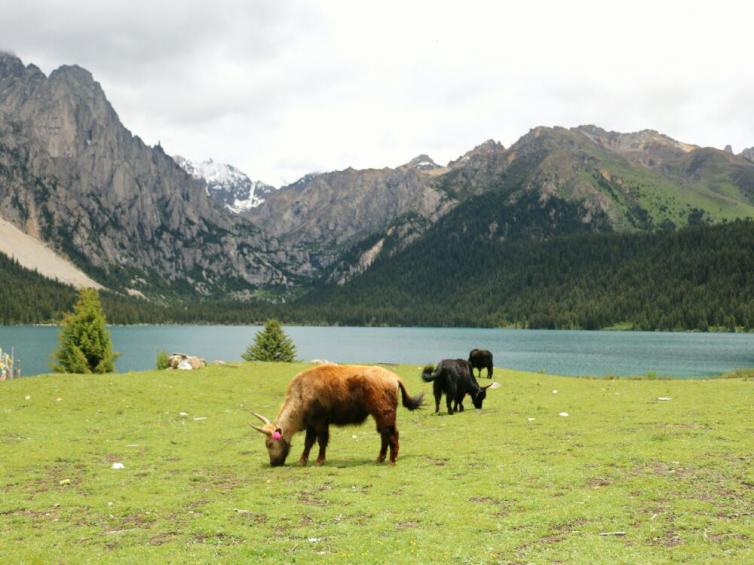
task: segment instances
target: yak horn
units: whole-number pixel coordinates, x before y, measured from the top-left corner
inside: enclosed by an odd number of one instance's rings
[[[264,416],[252,411],[251,414],[255,416],[259,419],[265,424],[271,424],[270,420]]]
[[[501,384],[497,382],[494,382],[490,384],[483,387],[482,387],[484,390],[491,389],[489,388],[494,389],[499,388],[502,386]]]
[[[269,430],[264,429],[257,426],[253,424],[250,424],[252,428],[259,432],[264,434],[268,436],[271,436],[272,434],[273,433]]]

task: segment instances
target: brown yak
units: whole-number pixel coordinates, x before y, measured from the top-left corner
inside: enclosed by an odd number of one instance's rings
[[[316,439],[320,445],[316,464],[324,464],[330,424],[338,426],[361,424],[370,415],[375,419],[378,432],[381,436],[381,447],[377,461],[383,462],[390,447],[390,463],[395,464],[399,449],[399,433],[395,423],[399,389],[402,396],[402,405],[411,411],[421,407],[423,395],[410,396],[401,378],[388,370],[378,367],[325,364],[305,371],[295,376],[288,386],[284,402],[274,422],[258,414],[253,414],[265,423],[263,427],[251,426],[266,436],[265,442],[269,455],[271,466],[283,465],[290,450],[292,437],[300,430],[306,430],[304,449],[299,462],[303,465],[307,463],[310,451]]]

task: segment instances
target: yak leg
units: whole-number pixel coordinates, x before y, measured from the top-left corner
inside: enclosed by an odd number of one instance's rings
[[[300,465],[306,465],[308,461],[309,453],[315,442],[317,437],[316,430],[310,427],[306,429],[306,434],[304,448],[303,452],[299,461]]]
[[[390,464],[394,464],[398,455],[399,445],[398,439],[399,435],[396,426],[396,415],[394,411],[393,413],[380,416],[375,418],[377,422],[377,430],[381,436],[381,447],[377,462],[380,463],[385,462],[388,446],[390,450]]]
[[[390,429],[391,432],[389,437],[390,455],[389,462],[391,465],[395,465],[399,450],[399,433],[397,428],[394,424]]]
[[[439,383],[435,381],[433,389],[435,400],[436,406],[435,413],[438,413],[440,405],[442,394],[442,388]]]
[[[456,399],[456,388],[455,384],[450,383],[446,392],[446,404],[449,416],[450,415],[454,414],[453,403]]]
[[[382,431],[378,425],[378,431],[381,437],[381,446],[379,454],[377,460],[378,463],[381,463],[385,461],[386,456],[389,443],[389,438],[388,434]]]
[[[318,456],[315,462],[317,465],[321,465],[325,462],[326,450],[329,439],[329,427],[326,423],[319,431],[317,435],[318,442],[319,446],[319,451]]]
[[[487,368],[487,378],[489,379],[493,378],[492,377],[493,370],[492,365],[488,365]],[[480,378],[481,376],[481,368],[480,370]]]
[[[461,396],[456,399],[455,406],[455,411],[458,412],[462,412],[464,411],[464,407],[462,403],[463,401],[463,396]]]

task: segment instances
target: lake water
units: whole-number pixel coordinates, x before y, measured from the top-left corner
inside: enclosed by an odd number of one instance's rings
[[[566,375],[622,376],[654,374],[681,377],[704,377],[743,367],[754,367],[754,334],[621,332],[605,331],[565,331],[455,328],[378,328],[285,326],[285,331],[295,341],[298,358],[305,360],[320,359],[348,363],[402,363],[419,365],[436,362],[443,358],[467,358],[469,350],[475,347],[492,350],[496,366]],[[203,326],[113,326],[111,330],[115,350],[122,353],[116,364],[119,372],[154,369],[157,351],[184,352],[212,360],[237,361],[261,328],[257,326]],[[8,352],[13,345],[24,376],[48,372],[51,357],[57,346],[58,329],[54,327],[0,326],[0,346]]]

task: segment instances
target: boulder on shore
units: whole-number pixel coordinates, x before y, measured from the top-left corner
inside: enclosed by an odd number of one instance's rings
[[[181,370],[190,370],[202,368],[208,366],[205,360],[198,357],[189,355],[182,353],[174,353],[169,356],[168,360],[169,368]]]

